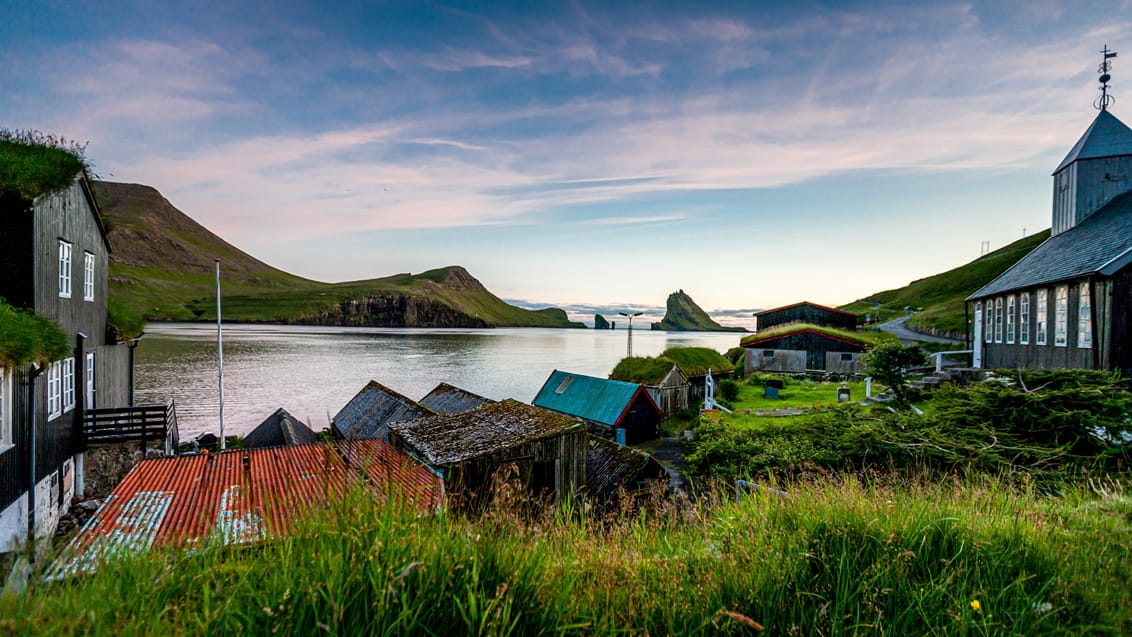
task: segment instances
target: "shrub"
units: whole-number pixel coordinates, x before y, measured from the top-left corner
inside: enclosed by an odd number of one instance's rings
[[[718,387],[723,400],[730,403],[736,400],[739,394],[739,387],[737,383],[730,379],[724,379],[719,382]]]

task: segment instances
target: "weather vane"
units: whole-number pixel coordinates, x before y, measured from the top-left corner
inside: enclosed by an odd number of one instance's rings
[[[1107,43],[1101,52],[1103,56],[1102,63],[1098,68],[1101,95],[1093,105],[1098,109],[1104,111],[1110,105],[1115,102],[1115,98],[1108,94],[1108,83],[1111,77],[1109,72],[1112,66],[1111,59],[1117,57],[1117,52],[1108,50]]]

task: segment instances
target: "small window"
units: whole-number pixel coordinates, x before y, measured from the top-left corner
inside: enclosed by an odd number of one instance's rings
[[[88,409],[95,408],[95,356],[94,352],[88,352],[86,356],[85,381],[85,401],[84,406]]]
[[[75,406],[75,362],[74,358],[67,358],[62,363],[62,386],[63,412],[70,412]]]
[[[575,378],[571,376],[564,379],[555,391],[555,394],[558,395],[562,394],[572,383]]]
[[[1058,286],[1055,290],[1055,323],[1054,346],[1063,347],[1067,346],[1067,323],[1068,309],[1067,305],[1068,293],[1068,286]]]
[[[62,412],[62,385],[61,378],[62,362],[52,364],[48,369],[47,376],[47,391],[48,421],[60,416]]]
[[[993,343],[993,303],[991,300],[987,300],[985,307],[985,311],[983,324],[984,340],[985,343]]]
[[[1003,300],[1001,297],[995,299],[995,334],[994,343],[1003,343],[1003,317]]]
[[[1046,345],[1048,336],[1048,301],[1046,288],[1037,290],[1036,305],[1036,334],[1035,336],[1037,345]]]
[[[773,358],[775,355],[775,350],[764,350],[763,353],[763,358]]]
[[[84,301],[93,301],[94,297],[95,283],[94,279],[95,263],[95,258],[92,253],[84,252]]]
[[[853,362],[853,353],[840,353],[840,360],[843,362]]]
[[[1006,302],[1006,315],[1005,319],[1006,331],[1006,343],[1011,344],[1015,343],[1016,321],[1015,309],[1016,303],[1014,295],[1008,295]]]
[[[62,298],[71,298],[71,265],[72,245],[68,242],[61,240],[59,242],[59,296]]]
[[[1085,282],[1080,285],[1079,293],[1078,332],[1078,339],[1077,343],[1079,348],[1092,348],[1091,302],[1090,289],[1089,283]]]
[[[13,404],[11,374],[2,368],[0,368],[0,453],[14,446],[13,443],[11,422],[12,418],[12,402]]]
[[[1018,342],[1024,345],[1029,344],[1030,338],[1030,325],[1031,321],[1030,312],[1030,293],[1028,292],[1021,295],[1019,307],[1019,337]]]

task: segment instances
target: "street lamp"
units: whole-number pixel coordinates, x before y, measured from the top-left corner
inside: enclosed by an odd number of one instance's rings
[[[618,312],[622,316],[628,317],[629,323],[628,332],[627,353],[627,357],[632,357],[632,319],[637,316],[640,316],[643,312],[628,313],[626,312]]]

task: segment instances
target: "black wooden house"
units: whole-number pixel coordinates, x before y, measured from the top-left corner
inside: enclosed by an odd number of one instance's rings
[[[1119,370],[1126,378],[1132,375],[1132,148],[1132,130],[1106,110],[1102,110],[1054,172],[1052,227],[1050,238],[966,300],[973,305],[974,367],[1043,369],[1056,368]]]
[[[85,414],[92,408],[128,407],[132,399],[132,360],[130,346],[117,343],[107,329],[108,257],[110,248],[88,180],[80,173],[67,188],[30,198],[0,187],[0,296],[13,306],[31,310],[53,322],[65,332],[74,349],[44,369],[31,364],[0,372],[0,553],[14,550],[31,530],[37,538],[50,535],[76,492],[81,493]]]
[[[804,301],[781,307],[762,311],[752,314],[757,320],[756,327],[758,331],[764,331],[777,326],[796,324],[808,324],[835,328],[845,330],[855,330],[860,317],[853,313]]]

